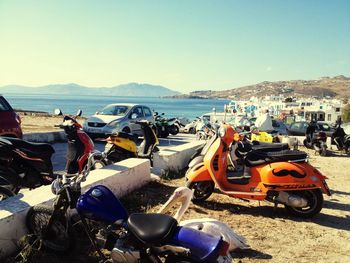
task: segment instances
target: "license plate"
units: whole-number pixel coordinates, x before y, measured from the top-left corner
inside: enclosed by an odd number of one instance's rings
[[[100,129],[96,128],[88,128],[88,132],[93,133],[100,133]]]

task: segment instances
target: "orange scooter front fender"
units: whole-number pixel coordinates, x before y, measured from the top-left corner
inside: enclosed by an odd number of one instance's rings
[[[213,181],[207,168],[204,164],[205,163],[201,162],[190,169],[186,174],[186,180],[187,184],[189,184],[193,182],[212,181]]]

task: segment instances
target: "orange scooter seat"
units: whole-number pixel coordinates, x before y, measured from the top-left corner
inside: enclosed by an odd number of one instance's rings
[[[244,161],[246,166],[250,167],[265,164],[276,162],[302,162],[306,161],[307,157],[306,153],[301,151],[287,150],[275,152],[269,152],[256,150],[248,153]]]

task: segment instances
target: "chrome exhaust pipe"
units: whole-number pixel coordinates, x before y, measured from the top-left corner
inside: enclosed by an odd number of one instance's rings
[[[292,207],[303,208],[307,206],[308,204],[308,203],[306,199],[299,196],[287,193],[288,192],[281,191],[275,199],[275,201]]]

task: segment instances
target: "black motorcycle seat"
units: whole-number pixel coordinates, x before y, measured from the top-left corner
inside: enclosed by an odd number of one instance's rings
[[[30,142],[16,138],[7,137],[3,137],[12,143],[13,147],[18,148],[26,152],[29,152],[34,155],[43,156],[43,155],[50,156],[55,152],[54,148],[50,144],[46,143],[36,143]]]
[[[288,143],[269,143],[259,142],[259,144],[254,144],[253,142],[252,150],[259,150],[268,152],[281,151],[285,150],[289,150],[289,146]]]
[[[116,136],[119,136],[117,137],[128,139],[133,141],[137,143],[138,137],[137,135],[129,133],[123,132],[118,132]]]
[[[134,236],[141,242],[149,245],[154,244],[160,244],[170,238],[176,229],[178,222],[172,217],[167,215],[155,213],[135,213],[130,215],[128,219],[128,223],[129,229]]]
[[[292,150],[287,150],[276,152],[270,152],[260,151],[256,150],[258,151],[253,151],[248,153],[244,160],[246,165],[246,166],[250,167],[265,164],[276,162],[302,162],[306,161],[307,157],[307,155],[305,152]]]

